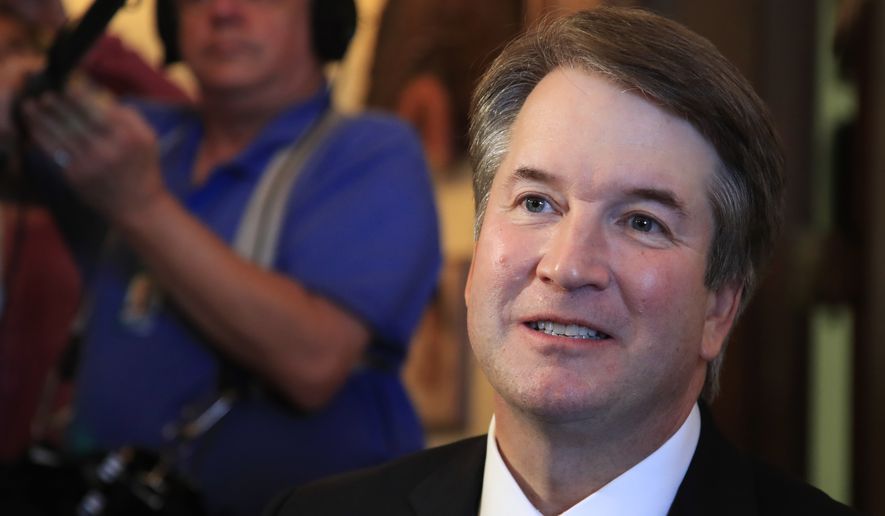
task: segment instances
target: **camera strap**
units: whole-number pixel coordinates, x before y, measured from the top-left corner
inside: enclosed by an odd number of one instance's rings
[[[298,139],[276,152],[263,172],[245,207],[231,245],[234,251],[243,258],[265,269],[271,269],[276,256],[285,215],[293,187],[312,157],[325,148],[333,132],[347,117],[330,107],[315,120]],[[208,431],[228,413],[237,399],[250,394],[263,393],[262,383],[220,353],[215,353],[219,363],[216,398],[208,407],[204,404],[198,404],[187,411],[192,415],[181,422],[177,428],[185,434],[177,437],[192,440]]]
[[[293,185],[309,160],[317,151],[324,147],[329,136],[345,117],[335,110],[330,108],[307,129],[307,133],[285,148],[277,152],[264,172],[248,202],[239,224],[232,246],[240,256],[266,269],[271,268],[277,249],[284,216]]]

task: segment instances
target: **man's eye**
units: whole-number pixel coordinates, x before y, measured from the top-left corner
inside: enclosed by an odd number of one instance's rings
[[[651,217],[639,214],[636,214],[629,217],[628,222],[631,228],[637,231],[649,233],[659,231],[663,229],[660,223]]]
[[[536,213],[540,213],[544,211],[548,206],[548,202],[544,199],[540,197],[529,196],[524,199],[523,203],[526,209],[530,212]]]

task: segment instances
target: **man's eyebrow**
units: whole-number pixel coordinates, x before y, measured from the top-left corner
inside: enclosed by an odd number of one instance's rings
[[[626,192],[626,198],[633,200],[642,200],[654,202],[662,205],[672,210],[681,216],[685,216],[687,212],[686,204],[673,192],[667,189],[653,188],[646,188],[632,188]]]
[[[557,183],[559,180],[554,175],[539,169],[525,166],[519,166],[507,180],[508,187],[516,183],[525,181],[545,183]]]
[[[632,201],[648,201],[657,203],[673,211],[680,216],[687,216],[687,205],[671,190],[665,188],[649,187],[634,187],[626,190],[622,196],[626,199]],[[555,175],[540,169],[526,166],[519,166],[507,180],[508,187],[523,181],[551,184],[558,184],[562,180]]]

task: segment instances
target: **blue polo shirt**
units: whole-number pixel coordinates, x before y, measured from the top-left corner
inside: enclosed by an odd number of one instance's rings
[[[200,487],[213,514],[258,514],[262,506],[281,489],[333,473],[382,462],[422,447],[422,431],[398,376],[410,338],[435,287],[441,260],[432,190],[419,141],[404,124],[387,115],[367,114],[346,119],[307,163],[292,190],[273,268],[361,318],[373,332],[368,356],[328,406],[316,412],[302,413],[267,392],[238,401],[231,412],[212,430],[182,451],[183,471]],[[138,283],[147,277],[131,250],[113,237],[94,273],[93,304],[76,386],[75,417],[68,441],[78,449],[107,449],[130,444],[161,450],[167,443],[162,430],[178,421],[184,408],[209,399],[216,393],[221,369],[218,355],[204,337],[169,300],[145,295]],[[278,150],[296,140],[331,104],[325,90],[307,102],[291,107],[270,123],[243,153],[214,170],[205,184],[193,187],[191,173],[203,128],[196,114],[186,109],[146,105],[138,106],[160,136],[163,171],[168,188],[195,217],[230,244],[247,202],[268,162]],[[138,317],[128,312],[134,298],[142,304]]]

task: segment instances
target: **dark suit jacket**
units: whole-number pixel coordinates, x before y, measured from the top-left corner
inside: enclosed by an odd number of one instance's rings
[[[266,515],[292,516],[297,515],[365,515],[464,516],[477,514],[481,492],[486,448],[486,436],[480,436],[422,452],[376,468],[348,474],[296,489],[275,501],[267,510]],[[704,515],[772,515],[828,515],[855,514],[850,509],[834,501],[817,489],[787,476],[742,454],[720,436],[706,410],[702,410],[702,428],[697,448],[669,512],[673,516]]]

